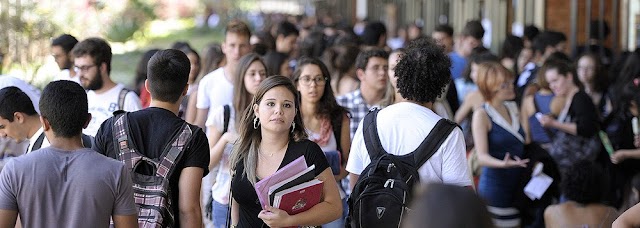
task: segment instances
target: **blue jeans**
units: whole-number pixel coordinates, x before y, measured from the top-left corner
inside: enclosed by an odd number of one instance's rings
[[[227,220],[228,216],[227,216],[229,208],[228,209],[229,204],[222,204],[214,200],[213,199],[212,208],[212,220],[214,228],[224,228],[228,227],[227,224]]]

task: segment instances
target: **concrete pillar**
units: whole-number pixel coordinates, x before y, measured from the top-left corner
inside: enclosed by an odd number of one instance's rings
[[[490,35],[491,39],[491,43],[490,50],[494,53],[498,53],[502,43],[506,37],[507,27],[507,22],[505,19],[507,15],[507,0],[485,0],[484,5],[484,18],[488,19],[491,23],[491,29],[490,33],[485,33],[485,36]]]
[[[356,5],[356,17],[359,19],[363,19],[367,17],[368,13],[367,0],[357,0]]]

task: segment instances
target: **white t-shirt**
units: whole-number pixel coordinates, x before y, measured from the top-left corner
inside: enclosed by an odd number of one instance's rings
[[[0,76],[0,89],[12,86],[14,86],[18,88],[24,92],[31,100],[36,112],[40,113],[39,109],[40,91],[35,87],[22,80],[12,76]]]
[[[382,109],[378,114],[377,125],[378,132],[383,149],[389,153],[397,155],[403,155],[414,151],[422,142],[441,118],[430,109],[411,102],[401,102]],[[443,143],[436,153],[418,170],[422,182],[437,182],[463,186],[472,186],[472,179],[467,164],[464,138],[462,132],[459,128],[455,128]],[[346,168],[348,172],[359,175],[371,161],[366,148],[362,131],[363,120],[361,121],[354,136],[349,157]]]
[[[225,73],[222,66],[216,70],[204,76],[201,80],[198,87],[197,100],[196,107],[199,109],[206,109],[215,108],[223,105],[232,103],[233,91],[233,84],[225,78]],[[209,119],[211,116],[212,110],[210,110],[208,117]]]
[[[64,69],[56,76],[55,80],[67,80],[75,82],[79,84],[80,84],[80,76],[76,74],[77,75],[72,78],[70,75],[70,69]]]
[[[211,189],[213,199],[222,204],[228,205],[229,194],[229,190],[231,186],[231,180],[229,158],[232,148],[232,144],[227,144],[220,159],[220,163],[215,165],[219,168],[216,176],[216,180]],[[206,126],[209,128],[213,127],[219,131],[222,132],[224,128],[224,110],[223,106],[218,106],[210,111],[210,118],[206,122]],[[235,125],[235,110],[232,105],[229,105],[230,109],[230,114],[227,132],[233,133],[237,133]],[[212,147],[215,145],[209,145]]]
[[[125,86],[121,84],[118,84],[108,91],[102,94],[96,94],[95,91],[91,90],[87,92],[89,114],[91,112],[92,118],[87,128],[83,130],[83,133],[94,137],[103,122],[112,116],[114,111],[121,110],[131,112],[140,110],[142,106],[139,97],[132,91],[126,94],[124,101],[124,107],[119,107],[118,101],[120,92]]]

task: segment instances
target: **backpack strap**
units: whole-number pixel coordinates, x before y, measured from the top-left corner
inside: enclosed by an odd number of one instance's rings
[[[185,122],[181,128],[179,133],[163,151],[163,155],[159,158],[159,162],[158,166],[156,170],[156,175],[162,177],[166,180],[167,178],[171,176],[177,165],[177,161],[179,161],[187,144],[190,142],[193,135],[197,131],[198,127],[188,124]]]
[[[31,152],[32,151],[34,151],[40,149],[43,143],[45,136],[45,135],[43,132],[36,140],[33,144]]]
[[[120,92],[118,98],[118,109],[120,110],[124,110],[125,99],[127,94],[132,90],[126,89],[128,88],[123,88]]]
[[[445,118],[443,118],[438,121],[434,127],[423,141],[414,152],[414,159],[416,167],[420,167],[429,159],[435,154],[442,144],[448,137],[449,135],[458,125],[450,120]]]
[[[364,119],[363,124],[363,134],[366,148],[368,152],[369,156],[371,160],[377,159],[380,156],[382,156],[387,153],[387,152],[382,149],[383,148],[380,141],[377,129],[377,115],[380,109],[376,108],[368,112]]]
[[[181,158],[182,152],[194,133],[198,128],[185,122],[179,131],[165,148],[162,154],[157,160],[148,158],[139,153],[130,137],[129,132],[130,132],[128,118],[128,113],[124,112],[116,113],[116,114],[112,131],[113,131],[115,145],[117,153],[116,154],[116,159],[125,163],[125,166],[131,170],[134,169],[140,160],[144,160],[150,163],[155,164],[156,168],[156,175],[165,179],[172,174],[176,166],[176,162]]]
[[[227,132],[228,131],[228,127],[230,119],[230,106],[228,104],[223,106],[224,112],[224,119],[223,130],[222,132],[223,134]]]
[[[340,151],[341,161],[345,164],[347,160],[341,150],[341,140],[342,122],[344,118],[345,118],[343,113],[341,116],[335,118],[331,118],[331,124],[336,142],[338,152],[339,151]]]
[[[124,112],[118,112],[114,114],[114,119],[112,129],[114,146],[115,148],[115,158],[120,161],[124,163],[126,168],[130,170],[134,169],[134,166],[140,158],[135,153],[135,147],[129,139],[129,132],[128,113]],[[132,161],[133,158],[136,161]]]

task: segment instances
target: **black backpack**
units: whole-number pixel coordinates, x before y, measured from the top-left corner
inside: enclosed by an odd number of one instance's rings
[[[383,148],[378,135],[376,119],[379,110],[370,111],[365,117],[363,124],[363,132],[365,144],[372,162],[363,170],[348,200],[349,212],[345,226],[355,228],[366,227],[400,227],[405,213],[409,211],[408,205],[411,201],[414,185],[420,182],[418,170],[440,147],[457,124],[447,119],[440,119],[428,135],[415,151],[405,155],[395,155],[387,153]]]

